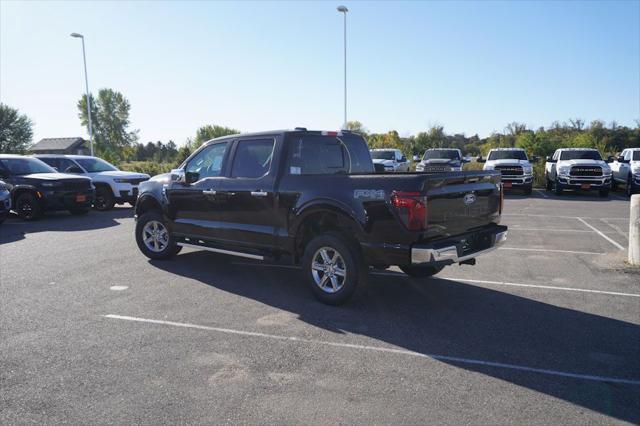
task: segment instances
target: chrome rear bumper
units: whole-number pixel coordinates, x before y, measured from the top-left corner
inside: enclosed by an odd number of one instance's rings
[[[494,234],[493,244],[488,248],[461,256],[458,253],[458,248],[454,245],[438,248],[425,248],[415,247],[411,249],[411,260],[412,264],[432,264],[440,262],[448,264],[462,262],[476,257],[494,250],[506,241],[508,230]]]

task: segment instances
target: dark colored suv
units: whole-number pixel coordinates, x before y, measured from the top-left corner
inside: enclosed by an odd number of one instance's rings
[[[13,208],[20,217],[26,220],[33,220],[38,218],[46,211],[67,210],[74,214],[84,214],[88,212],[93,202],[95,194],[95,187],[91,184],[91,179],[57,172],[52,168],[38,159],[16,155],[5,155],[0,155],[0,178],[9,185]]]

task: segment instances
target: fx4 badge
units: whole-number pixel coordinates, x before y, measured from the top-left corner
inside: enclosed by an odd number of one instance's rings
[[[469,193],[465,195],[463,199],[464,204],[467,205],[473,204],[476,200],[476,195],[472,193]]]
[[[354,192],[354,199],[367,199],[384,200],[385,196],[384,190],[379,190],[359,189],[355,189]]]

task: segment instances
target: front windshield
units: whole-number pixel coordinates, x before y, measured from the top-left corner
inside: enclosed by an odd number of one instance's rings
[[[562,151],[560,155],[560,160],[602,160],[599,152],[594,150],[576,150],[574,151]]]
[[[27,175],[35,173],[57,173],[56,170],[40,160],[33,158],[6,158],[0,159],[0,163],[6,168],[7,168],[12,175]]]
[[[640,161],[640,151],[633,151],[632,160],[635,161]]]
[[[523,160],[528,160],[525,152],[521,150],[502,150],[498,151],[493,151],[489,153],[488,159],[489,161],[496,160],[504,160],[508,159]]]
[[[440,159],[459,160],[460,158],[459,152],[456,150],[426,150],[423,160]]]
[[[392,160],[395,158],[394,153],[393,151],[371,151],[371,158],[373,159]]]
[[[93,173],[109,171],[117,171],[118,169],[109,163],[101,159],[97,158],[78,158],[73,159],[78,163],[89,173]]]

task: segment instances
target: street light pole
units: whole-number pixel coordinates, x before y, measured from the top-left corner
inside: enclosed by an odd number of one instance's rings
[[[92,128],[91,109],[91,103],[88,84],[88,79],[87,70],[85,49],[84,36],[75,32],[70,35],[75,38],[80,38],[82,41],[82,46],[84,67],[85,79],[86,91],[87,105],[88,125],[89,129],[90,149],[90,155],[92,156],[94,155],[93,142]]]
[[[347,15],[348,9],[344,6],[338,6],[337,9],[339,12],[343,13],[344,17],[344,120],[343,129],[347,129]]]

